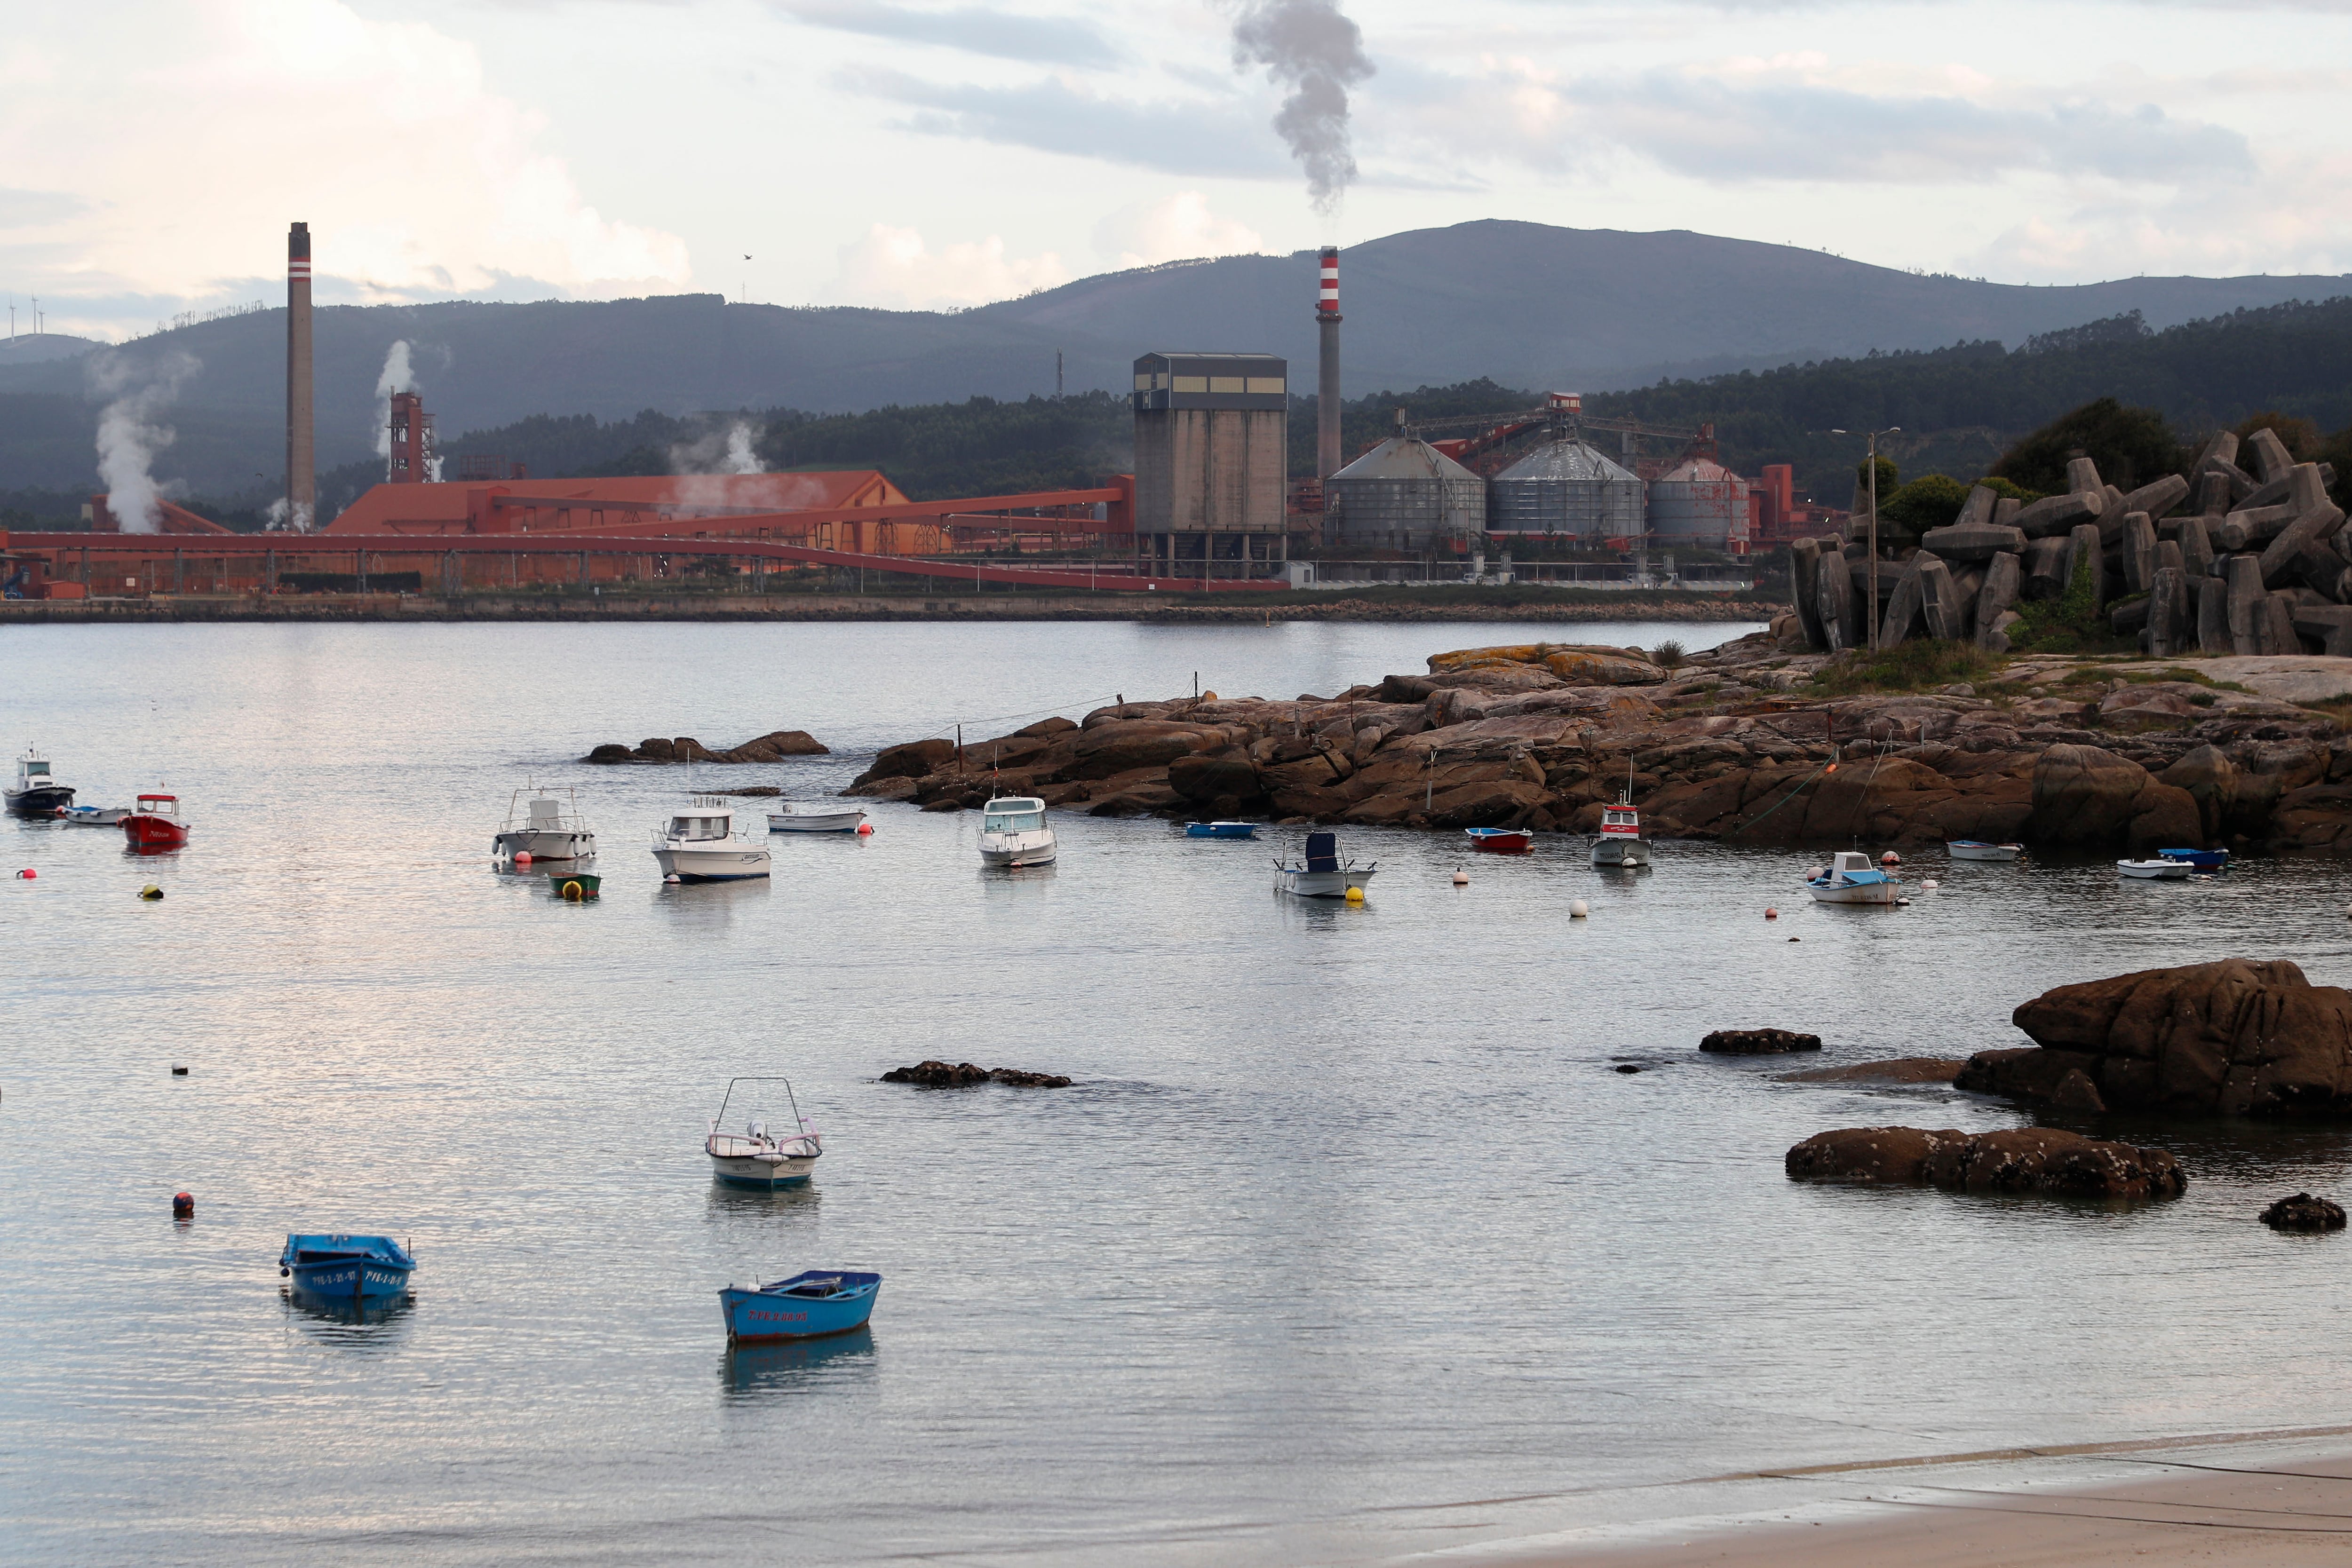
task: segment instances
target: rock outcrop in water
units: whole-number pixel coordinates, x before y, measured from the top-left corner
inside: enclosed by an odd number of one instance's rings
[[[1759,633],[1666,665],[1638,649],[1541,643],[1465,650],[1432,657],[1427,674],[1395,674],[1330,695],[1127,701],[985,740],[922,739],[886,748],[847,791],[947,811],[976,807],[994,793],[1039,795],[1053,808],[1108,816],[1242,817],[1448,830],[1494,825],[1588,833],[1629,783],[1651,836],[1758,843],[1921,843],[1962,837],[2140,851],[2189,844],[2352,852],[2352,743],[2334,713],[2188,678],[2194,671],[2014,659],[1995,679],[1929,694],[1811,695],[1815,675],[1843,668],[1826,656],[1790,652],[1802,642],[1785,622],[1778,633]],[[2352,689],[2352,659],[2299,674],[2294,690]]]
[[[805,731],[780,729],[723,751],[711,751],[692,737],[646,738],[633,748],[619,743],[604,743],[594,747],[582,761],[597,764],[715,762],[719,763],[771,763],[787,757],[826,755],[831,750]]]
[[[2161,1197],[2179,1196],[2187,1180],[2171,1154],[2044,1127],[1972,1134],[1898,1127],[1834,1129],[1815,1134],[1792,1147],[1784,1159],[1789,1177],[1880,1185],[1928,1185],[1949,1192],[2032,1193],[2086,1197]]]
[[[2259,1218],[2263,1223],[2275,1229],[2303,1232],[2322,1232],[2346,1228],[2347,1213],[2340,1206],[2305,1192],[2298,1193],[2277,1200],[2264,1209]]]
[[[1819,1051],[1822,1047],[1819,1036],[1776,1029],[1721,1030],[1708,1033],[1701,1041],[1699,1049],[1702,1052],[1747,1055]]]
[[[1043,1073],[1010,1068],[984,1069],[971,1063],[952,1064],[935,1060],[927,1060],[913,1066],[887,1071],[882,1076],[881,1082],[915,1084],[927,1087],[956,1087],[992,1082],[1018,1087],[1060,1088],[1069,1086],[1073,1080],[1063,1075]]]
[[[1957,1081],[1959,1088],[2075,1109],[2111,1109],[2254,1115],[2352,1115],[2352,991],[2311,985],[2296,964],[2234,958],[2058,987],[2016,1008],[2011,1020],[2037,1043],[2034,1047],[1977,1052]]]

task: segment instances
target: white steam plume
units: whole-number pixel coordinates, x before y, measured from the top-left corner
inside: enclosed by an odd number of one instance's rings
[[[1238,0],[1233,37],[1235,69],[1264,65],[1270,79],[1291,89],[1273,123],[1306,172],[1310,201],[1319,214],[1331,216],[1358,171],[1350,148],[1348,86],[1371,77],[1375,68],[1363,50],[1360,27],[1341,13],[1335,0]]]
[[[667,455],[672,472],[677,476],[755,475],[766,472],[754,449],[756,434],[750,421],[736,420],[723,432],[712,431],[693,441],[671,445]]]
[[[173,400],[181,384],[202,369],[199,361],[184,350],[174,350],[142,367],[119,355],[107,355],[90,372],[93,387],[111,399],[100,414],[97,429],[98,474],[107,491],[107,507],[124,533],[160,533],[163,494],[151,472],[154,455],[173,444],[176,432],[154,422],[154,415]]]
[[[419,391],[413,371],[409,341],[401,340],[394,342],[389,349],[375,388],[376,408],[375,448],[379,457],[388,463],[391,455],[390,399],[395,392]]]

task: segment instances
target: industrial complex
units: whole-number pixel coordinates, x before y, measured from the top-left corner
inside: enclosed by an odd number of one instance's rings
[[[723,579],[762,591],[776,574],[875,573],[936,581],[1118,592],[1252,591],[1363,578],[1412,575],[1428,581],[1484,575],[1487,549],[1602,563],[1626,586],[1651,585],[1651,549],[1741,557],[1834,520],[1795,501],[1787,465],[1743,479],[1718,463],[1712,426],[1679,431],[1587,415],[1576,393],[1556,393],[1525,413],[1414,423],[1398,409],[1393,434],[1351,459],[1341,450],[1339,250],[1319,253],[1317,473],[1287,472],[1290,372],[1280,356],[1238,350],[1156,350],[1133,361],[1134,471],[1082,489],[913,502],[877,471],[574,478],[537,476],[497,459],[469,458],[445,479],[428,410],[414,390],[389,396],[384,479],[321,528],[315,517],[310,230],[298,222],[288,234],[287,420],[284,527],[242,535],[167,502],[142,531],[129,531],[101,494],[86,507],[87,531],[0,535],[0,577],[11,597],[81,598],[330,589],[456,594],[489,589]],[[1605,566],[1532,574],[1565,580],[1613,575]]]

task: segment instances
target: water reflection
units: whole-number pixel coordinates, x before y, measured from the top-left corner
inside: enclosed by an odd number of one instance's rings
[[[823,1195],[814,1176],[806,1186],[770,1190],[731,1187],[714,1180],[709,1183],[708,1206],[710,1215],[730,1217],[767,1214],[814,1218]]]
[[[282,1285],[280,1292],[289,1323],[301,1327],[314,1339],[327,1344],[383,1349],[395,1343],[415,1305],[414,1293],[405,1292],[386,1301],[363,1305],[346,1296],[324,1296]]]
[[[847,1333],[774,1344],[730,1346],[723,1357],[719,1373],[725,1399],[730,1404],[870,1383],[879,1375],[871,1327],[863,1326]]]

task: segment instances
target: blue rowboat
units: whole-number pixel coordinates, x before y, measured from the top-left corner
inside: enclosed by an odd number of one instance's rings
[[[1186,836],[1195,838],[1240,839],[1254,839],[1257,824],[1246,821],[1214,821],[1190,823],[1186,829]]]
[[[847,1333],[865,1326],[870,1317],[881,1280],[879,1273],[815,1270],[751,1290],[730,1286],[719,1290],[729,1341],[739,1344],[810,1338]]]
[[[289,1277],[295,1290],[318,1298],[381,1301],[404,1295],[415,1261],[406,1249],[388,1237],[349,1234],[289,1234],[280,1260],[281,1275]]]
[[[2168,848],[2158,850],[2159,856],[2164,860],[2186,862],[2198,871],[2215,872],[2225,870],[2230,862],[2230,852],[2226,850],[2206,850],[2189,848]]]

